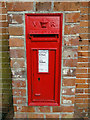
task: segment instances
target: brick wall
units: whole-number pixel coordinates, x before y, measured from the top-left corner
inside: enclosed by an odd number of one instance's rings
[[[2,2],[0,2],[0,118],[4,119],[5,115],[8,113],[9,109],[10,107],[11,109],[12,101],[12,95],[11,84],[12,86],[11,77],[11,73],[9,61],[10,60],[9,57],[9,44],[8,46],[9,41],[8,43],[9,38],[8,31],[8,27],[7,14],[6,3]],[[2,116],[1,114],[2,111]]]
[[[6,7],[7,5],[8,17],[9,28],[9,32],[10,38],[9,36],[10,55],[11,61],[10,59],[12,74],[12,80],[13,94],[14,116],[16,118],[62,118],[83,117],[87,117],[88,113],[88,82],[88,65],[89,67],[88,60],[88,47],[89,43],[88,34],[87,34],[89,30],[88,27],[88,9],[89,3],[71,2],[40,2],[32,3],[34,2],[7,2]],[[56,12],[63,13],[63,36],[62,43],[63,41],[62,50],[63,54],[62,59],[62,81],[61,88],[60,101],[61,105],[59,106],[44,106],[40,107],[40,106],[35,107],[33,106],[28,106],[27,82],[26,65],[26,59],[25,32],[25,13],[40,12],[45,12]],[[74,110],[76,115],[74,117]],[[76,113],[77,110],[79,114]]]

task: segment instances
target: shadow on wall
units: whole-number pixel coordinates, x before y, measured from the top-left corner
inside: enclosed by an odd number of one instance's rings
[[[13,106],[12,91],[12,82],[11,75],[12,77],[11,73],[10,62],[9,51],[9,47],[8,38],[9,36],[2,38],[2,120],[7,120],[5,119],[11,120],[9,119],[13,117]]]

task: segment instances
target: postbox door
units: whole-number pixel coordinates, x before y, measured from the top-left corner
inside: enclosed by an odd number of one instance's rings
[[[32,75],[33,75],[32,79],[33,77],[32,82],[32,101],[44,101],[44,102],[46,101],[51,102],[49,101],[54,102],[55,102],[55,76],[56,58],[55,56],[56,54],[55,50],[33,50],[32,52],[33,58],[32,63],[33,61],[32,66]]]

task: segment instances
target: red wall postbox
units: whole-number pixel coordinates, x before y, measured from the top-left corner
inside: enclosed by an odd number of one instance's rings
[[[27,66],[27,71],[28,89],[28,105],[33,106],[56,106],[60,105],[60,92],[61,74],[61,62],[62,44],[62,14],[59,13],[55,14],[56,13],[35,14],[31,13],[33,14],[27,14],[25,15],[26,31],[26,48]]]

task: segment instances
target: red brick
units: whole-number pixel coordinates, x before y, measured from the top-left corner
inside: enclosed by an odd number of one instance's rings
[[[78,62],[77,67],[88,67],[88,63],[79,63]]]
[[[0,20],[6,20],[6,18],[7,20],[6,15],[0,15]]]
[[[75,89],[73,88],[62,88],[62,95],[74,95],[75,93]]]
[[[74,104],[75,100],[75,97],[68,97],[62,96],[62,101],[61,99],[62,104]]]
[[[90,10],[90,8],[80,8],[81,13],[84,14],[88,14],[88,13]]]
[[[80,21],[80,27],[88,27],[89,23],[88,21]]]
[[[42,114],[32,114],[28,113],[28,118],[44,118],[44,115]]]
[[[78,62],[88,62],[88,58],[78,58]]]
[[[62,85],[65,86],[74,86],[75,84],[75,79],[65,79],[62,81]]]
[[[25,34],[24,33],[23,27],[19,27],[13,26],[11,27],[9,27],[9,34],[13,36],[17,36]]]
[[[78,2],[55,2],[54,5],[54,11],[78,11],[80,8],[80,3]]]
[[[87,40],[81,40],[80,42],[79,40],[79,45],[88,45],[89,43],[89,41]],[[85,37],[83,33],[82,35],[84,36],[79,35],[81,36],[81,39],[88,39],[88,35],[87,34],[87,38],[85,38],[86,36],[85,34]]]
[[[88,78],[88,74],[77,74],[76,77],[79,78]]]
[[[90,15],[81,15],[81,20],[88,20],[90,17]]]
[[[86,51],[90,48],[87,46],[78,46],[78,50],[82,51]]]
[[[78,56],[82,56],[87,57],[89,55],[88,52],[78,52]]]
[[[28,11],[33,10],[33,2],[7,2],[7,10],[10,11]]]
[[[36,11],[50,11],[51,9],[51,2],[37,2],[36,5]]]
[[[46,114],[46,118],[56,118],[54,119],[59,118],[59,114]]]
[[[24,47],[24,39],[20,38],[10,38],[9,41],[9,46],[14,47]]]
[[[25,61],[23,60],[11,60],[11,67],[14,68],[24,68],[25,66]]]
[[[74,37],[69,36],[65,36],[63,37],[64,43],[64,45],[67,46],[75,46],[79,45],[79,37],[76,37],[72,36]]]
[[[0,28],[0,33],[8,33],[8,28]]]
[[[7,14],[7,9],[6,8],[2,8],[1,10],[0,8],[0,14]]]
[[[37,112],[50,112],[50,107],[37,107],[36,110],[37,108]]]
[[[88,98],[88,95],[86,94],[81,93],[83,94],[76,95],[76,98]]]
[[[9,39],[9,35],[0,35],[0,39],[4,40],[5,39]]]
[[[26,89],[13,89],[13,95],[16,96],[26,96]]]
[[[7,2],[0,2],[0,7],[5,7],[5,3]]]
[[[90,38],[90,35],[88,34],[80,34],[80,38],[82,39],[86,39]],[[83,40],[85,45],[86,44],[88,43],[85,43],[85,40]]]
[[[75,22],[73,23],[78,22],[80,21],[80,13],[67,13],[65,17],[65,22],[71,22],[69,23],[73,22],[71,23]]]
[[[65,29],[64,27],[65,30],[64,34],[77,34],[79,32],[80,26],[78,25],[65,25]]]
[[[77,68],[76,73],[87,73],[87,69],[78,69]]]
[[[79,33],[89,33],[90,29],[90,28],[80,28],[79,31]]]
[[[0,26],[3,27],[8,27],[8,23],[6,22],[0,22]]]
[[[23,23],[23,16],[18,14],[11,14],[13,15],[8,15],[8,20],[9,24],[17,24],[15,23],[19,24]]]
[[[75,93],[77,94],[78,93],[83,93],[83,89],[76,89]]]
[[[85,88],[85,93],[90,93],[90,89],[86,89]],[[89,86],[87,87],[89,88]],[[89,102],[89,101],[88,100],[88,102]]]
[[[13,80],[12,82],[12,86],[16,88],[19,87],[19,88],[22,87],[26,87],[26,82],[21,80]]]
[[[63,62],[63,66],[70,67],[76,67],[77,65],[77,59],[64,59]]]
[[[77,106],[81,108],[85,108],[88,107],[88,104],[84,104],[86,103],[82,104],[77,104]]]
[[[19,105],[18,107],[17,105],[17,112],[35,112],[35,107],[27,106],[23,106]]]
[[[58,107],[60,106],[56,107],[53,107],[53,112],[73,112],[74,111],[74,107],[72,106],[64,106]]]
[[[88,7],[89,6],[89,2],[81,2],[81,6],[84,7]]]
[[[10,53],[11,58],[23,58],[24,56],[24,50],[22,49],[12,49],[11,48]]]
[[[76,78],[75,83],[85,83],[87,81],[84,79],[77,79]]]
[[[13,97],[13,100],[14,104],[25,104],[26,102],[26,98],[18,97]]]

